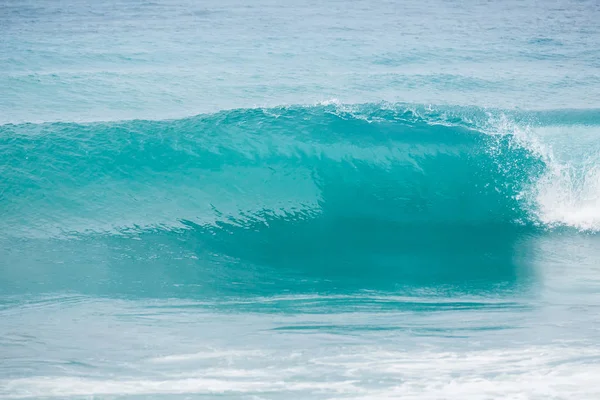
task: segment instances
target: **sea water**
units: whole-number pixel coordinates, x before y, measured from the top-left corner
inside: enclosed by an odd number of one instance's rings
[[[600,4],[596,1],[399,1],[143,0],[0,1],[0,399],[190,399],[194,398],[295,399],[600,399],[600,45]]]

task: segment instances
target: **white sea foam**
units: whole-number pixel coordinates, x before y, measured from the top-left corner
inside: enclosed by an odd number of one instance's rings
[[[493,133],[512,134],[516,144],[525,148],[540,158],[545,163],[545,169],[542,175],[525,187],[519,198],[525,202],[531,214],[543,225],[550,228],[565,226],[584,231],[595,232],[600,231],[600,151],[593,146],[570,149],[575,155],[561,149],[570,141],[583,141],[582,129],[577,126],[564,126],[560,128],[561,136],[556,134],[557,129],[541,128],[519,125],[503,114],[499,116],[490,116],[490,123]],[[600,134],[600,127],[585,127],[589,142]]]
[[[598,349],[555,345],[527,348],[457,352],[416,351],[404,352],[372,347],[364,347],[336,353],[283,356],[274,352],[232,355],[231,366],[166,374],[156,377],[61,377],[57,376],[22,378],[0,381],[0,397],[9,399],[45,397],[58,398],[77,396],[104,396],[178,394],[280,395],[290,398],[336,398],[361,399],[384,398],[409,399],[496,399],[599,398],[600,391],[596,378],[600,372]]]

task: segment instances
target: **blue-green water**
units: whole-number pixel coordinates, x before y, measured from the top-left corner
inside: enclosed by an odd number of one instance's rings
[[[3,0],[0,9],[0,398],[113,399],[129,398],[360,399],[594,399],[600,397],[600,105],[600,7],[596,1],[418,2],[332,1],[318,2],[189,2],[181,0],[92,2]]]

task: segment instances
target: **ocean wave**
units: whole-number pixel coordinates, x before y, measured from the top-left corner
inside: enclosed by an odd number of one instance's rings
[[[274,220],[307,220],[340,223],[350,230],[368,227],[434,225],[503,225],[553,228],[562,226],[591,231],[600,230],[600,178],[594,153],[582,164],[557,158],[551,145],[537,138],[532,127],[548,124],[596,124],[600,119],[596,110],[525,113],[458,107],[433,107],[391,104],[346,105],[331,101],[316,106],[292,106],[264,109],[240,109],[176,120],[4,125],[0,126],[0,151],[3,161],[0,200],[3,206],[2,232],[6,236],[51,237],[97,233],[120,234],[134,230],[187,229],[191,226],[218,227],[224,224],[249,227],[256,223],[272,224]]]

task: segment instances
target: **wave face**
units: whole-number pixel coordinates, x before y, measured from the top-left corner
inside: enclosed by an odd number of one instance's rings
[[[533,224],[535,213],[521,197],[546,168],[542,156],[516,142],[514,135],[491,134],[472,120],[486,118],[483,112],[476,110],[433,111],[376,105],[351,106],[323,105],[319,106],[235,110],[174,121],[138,121],[84,124],[56,123],[37,125],[5,125],[0,128],[0,147],[4,161],[2,199],[7,217],[2,222],[4,235],[46,236],[93,232],[119,232],[134,228],[180,228],[192,223],[203,225],[224,222],[242,225],[275,218],[323,219],[326,225],[344,221],[351,230],[374,224]]]
[[[397,224],[487,224],[562,225],[592,230],[600,226],[597,203],[590,203],[600,190],[593,159],[579,166],[572,160],[561,162],[549,147],[503,114],[461,108],[436,110],[388,105],[343,106],[336,103],[317,106],[235,110],[174,121],[135,121],[85,124],[61,123],[10,125],[0,126],[0,148],[4,162],[1,195],[5,216],[1,223],[3,235],[48,236],[94,232],[116,233],[133,229],[187,227],[186,221],[203,225],[229,221],[238,225],[271,218],[315,219],[378,222]],[[538,116],[555,123],[578,117],[588,124],[598,113],[549,114]]]
[[[94,272],[110,291],[124,288],[111,286],[115,282],[133,282],[142,274],[145,290],[161,290],[156,281],[174,288],[181,284],[196,294],[195,285],[203,286],[202,293],[248,292],[248,284],[264,295],[292,287],[302,291],[324,284],[323,288],[395,288],[405,284],[431,285],[473,281],[496,285],[514,281],[523,269],[515,257],[515,249],[524,237],[560,227],[592,231],[599,227],[597,172],[591,164],[575,159],[576,149],[560,146],[571,158],[553,151],[547,139],[557,140],[556,127],[590,126],[597,121],[597,111],[509,114],[473,108],[433,108],[385,104],[344,105],[333,103],[323,105],[233,110],[179,120],[3,125],[0,129],[0,148],[5,162],[1,192],[4,217],[0,220],[5,261],[28,267],[19,272],[4,272],[14,288],[40,283],[29,276],[45,276],[43,289],[76,289]],[[234,287],[236,281],[246,282],[242,289]],[[139,288],[129,285],[124,290],[138,292]]]

